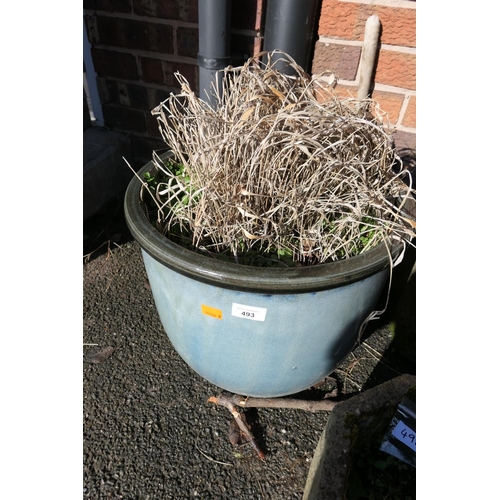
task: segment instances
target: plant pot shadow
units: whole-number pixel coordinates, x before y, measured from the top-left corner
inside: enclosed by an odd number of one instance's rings
[[[101,255],[105,254],[121,245],[133,240],[125,220],[124,209],[124,195],[125,191],[109,200],[97,213],[83,221],[83,255],[86,263],[94,259]]]
[[[266,429],[260,422],[259,418],[259,414],[256,408],[249,408],[244,410],[244,414],[247,422],[249,425],[254,438],[266,456],[269,452],[266,439],[267,434]]]
[[[379,319],[369,323],[361,339],[361,343],[378,335],[390,336],[390,343],[382,354],[382,357],[370,374],[362,388],[366,390],[371,388],[395,377],[399,374],[405,374],[416,375],[416,273],[415,268],[416,252],[414,247],[409,247],[401,264],[394,269],[390,298],[386,310]],[[385,298],[383,296],[379,305],[383,310]]]

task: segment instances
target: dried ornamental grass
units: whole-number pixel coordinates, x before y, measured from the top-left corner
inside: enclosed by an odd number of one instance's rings
[[[188,239],[192,248],[217,256],[230,254],[236,262],[262,266],[271,261],[307,265],[343,259],[365,252],[382,242],[409,241],[414,237],[415,224],[403,209],[407,199],[414,196],[409,173],[403,169],[376,103],[370,100],[341,99],[330,93],[328,100],[317,100],[322,81],[310,77],[286,54],[279,52],[281,59],[266,63],[260,62],[261,53],[239,68],[228,67],[223,72],[223,90],[214,109],[194,94],[185,78],[176,73],[182,92],[171,96],[152,111],[157,118],[163,139],[173,153],[173,163],[165,163],[153,152],[153,162],[161,173],[147,184],[156,204],[157,227],[167,236]],[[297,76],[291,77],[273,69],[284,61],[295,69]]]

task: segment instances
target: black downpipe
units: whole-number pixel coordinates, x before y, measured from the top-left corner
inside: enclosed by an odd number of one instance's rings
[[[318,0],[267,0],[263,51],[269,52],[278,49],[288,54],[306,71],[310,72],[310,66],[312,58],[313,38],[315,34],[318,15]],[[275,69],[292,76],[296,73],[284,64],[276,63]],[[273,63],[280,57],[275,55],[271,61]]]
[[[199,76],[200,98],[207,102],[214,108],[216,102],[214,94],[213,84],[220,94],[222,85],[222,76],[216,73],[230,64],[230,46],[231,0],[198,0],[199,30],[199,50],[198,54]]]

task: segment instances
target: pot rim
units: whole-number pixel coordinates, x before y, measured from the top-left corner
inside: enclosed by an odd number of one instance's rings
[[[135,174],[126,190],[124,204],[126,223],[133,237],[142,249],[161,264],[183,275],[204,283],[224,288],[255,293],[270,294],[301,293],[325,290],[347,285],[368,277],[389,267],[390,261],[387,246],[383,243],[365,253],[343,260],[311,266],[288,268],[266,268],[249,266],[223,261],[194,252],[171,241],[152,226],[145,213],[140,201],[141,183]],[[391,245],[392,260],[395,261],[404,249],[402,242]],[[140,178],[155,166],[151,160],[136,173]]]

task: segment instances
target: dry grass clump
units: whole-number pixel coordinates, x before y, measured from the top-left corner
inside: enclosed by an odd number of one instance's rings
[[[164,177],[155,189],[159,228],[168,236],[174,229],[189,237],[194,247],[213,254],[228,252],[240,263],[245,256],[258,254],[271,259],[287,258],[301,264],[313,264],[346,258],[366,251],[384,241],[409,240],[414,237],[414,224],[403,210],[405,201],[414,191],[401,180],[409,175],[402,167],[392,145],[392,138],[384,129],[383,116],[377,114],[377,107],[372,100],[342,99],[334,96],[319,103],[316,92],[319,80],[314,81],[286,54],[280,53],[282,58],[295,69],[297,77],[290,77],[274,69],[273,64],[260,62],[261,53],[241,67],[224,69],[223,90],[215,110],[194,94],[185,78],[177,74],[182,92],[171,96],[151,112],[157,117],[163,139],[173,152],[175,165],[165,166],[156,153],[152,158]]]

